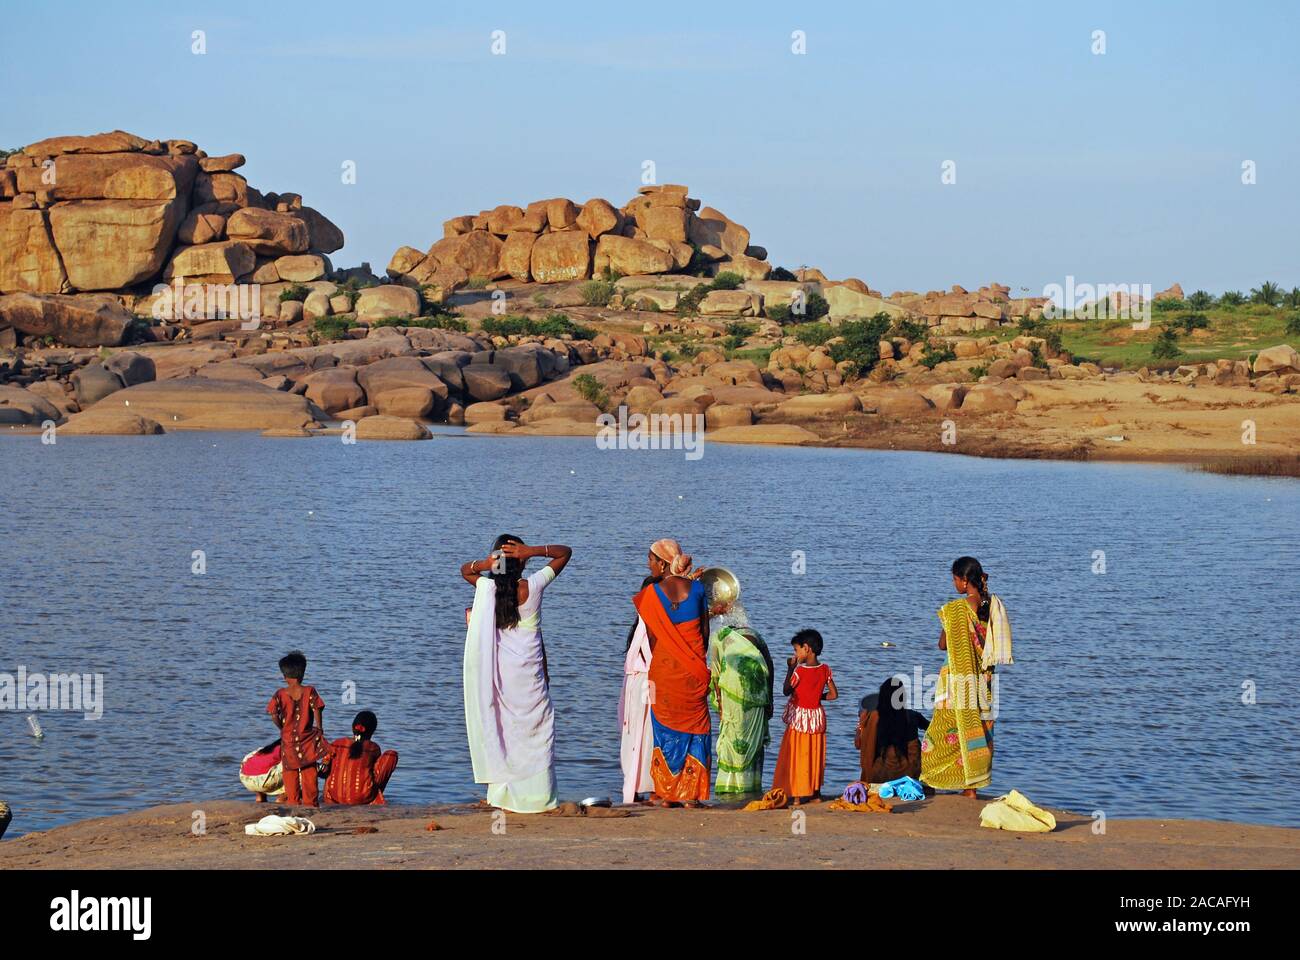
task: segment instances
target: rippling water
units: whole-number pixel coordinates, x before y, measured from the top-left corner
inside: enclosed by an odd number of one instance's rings
[[[452,802],[476,798],[465,740],[459,670],[470,589],[457,575],[460,562],[483,556],[497,532],[574,546],[571,566],[547,593],[543,617],[556,707],[560,793],[567,798],[619,794],[617,705],[625,637],[650,541],[671,535],[701,562],[726,564],[742,578],[746,607],[780,663],[795,630],[812,625],[823,633],[842,699],[829,705],[828,789],[857,778],[856,699],[894,672],[938,671],[936,608],[953,596],[948,566],[959,553],[979,556],[1011,612],[1018,664],[1003,671],[993,791],[1017,788],[1038,802],[1115,816],[1196,817],[1300,825],[1300,812],[1276,774],[1296,767],[1296,640],[1300,483],[1228,478],[1158,467],[982,460],[943,455],[711,445],[697,462],[672,452],[600,452],[591,440],[440,436],[431,442],[344,445],[335,440],[275,440],[235,433],[135,438],[0,438],[0,582],[4,589],[0,668],[104,673],[105,717],[43,712],[44,740],[29,736],[22,713],[0,713],[0,796],[14,807],[13,834],[158,803],[248,796],[235,777],[240,756],[276,735],[264,706],[278,684],[278,656],[300,646],[326,703],[326,733],[343,736],[355,709],[374,708],[380,719],[377,742],[402,756],[388,795],[391,802]],[[766,772],[769,779],[781,733],[778,710]],[[192,551],[206,551],[207,574],[191,573]],[[346,682],[356,683],[357,706],[339,703]],[[792,574],[793,552],[805,553],[807,573]],[[1254,681],[1257,703],[1242,704],[1244,682]],[[1106,573],[1092,572],[1097,550],[1105,551]]]

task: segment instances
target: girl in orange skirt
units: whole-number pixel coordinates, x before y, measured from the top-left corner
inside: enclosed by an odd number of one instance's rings
[[[795,805],[808,801],[818,802],[825,771],[826,719],[821,699],[834,700],[839,696],[829,666],[819,661],[824,641],[816,630],[807,629],[799,631],[791,640],[795,653],[787,661],[788,671],[782,690],[789,698],[783,717],[787,725],[774,775],[773,789],[781,788]]]

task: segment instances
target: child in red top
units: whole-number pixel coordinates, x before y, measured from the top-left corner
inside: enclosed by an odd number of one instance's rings
[[[292,651],[278,662],[285,681],[285,687],[278,689],[269,702],[267,711],[281,731],[281,750],[285,793],[284,802],[293,805],[319,806],[316,766],[318,762],[327,762],[328,754],[322,731],[322,715],[324,704],[314,687],[302,684],[307,662],[301,651]]]
[[[331,761],[324,797],[326,803],[351,805],[384,804],[383,790],[397,766],[398,754],[394,751],[383,752],[371,739],[377,727],[377,718],[372,711],[360,711],[352,723],[353,736],[336,739],[329,747]]]
[[[838,694],[829,666],[819,661],[824,641],[816,630],[801,630],[791,639],[795,654],[787,660],[788,671],[782,690],[789,698],[783,717],[787,725],[774,775],[773,788],[781,788],[795,805],[808,801],[820,802],[825,769],[826,719],[821,699],[836,700]]]

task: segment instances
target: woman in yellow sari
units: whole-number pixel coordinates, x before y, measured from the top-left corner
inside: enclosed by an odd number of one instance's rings
[[[1010,632],[1002,602],[988,592],[987,577],[977,559],[963,556],[952,564],[953,585],[962,596],[943,606],[938,613],[942,626],[938,647],[947,651],[947,660],[940,672],[932,718],[921,744],[922,782],[937,789],[960,790],[966,797],[975,798],[977,789],[990,784],[993,749],[993,706],[989,689],[995,663],[1012,663]]]

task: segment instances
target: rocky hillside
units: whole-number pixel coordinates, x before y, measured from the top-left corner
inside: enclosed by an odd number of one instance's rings
[[[344,236],[337,226],[293,193],[261,193],[236,172],[246,161],[240,153],[212,157],[188,140],[149,140],[121,131],[94,135],[55,137],[29,145],[8,156],[0,173],[0,294],[35,295],[0,305],[0,326],[78,346],[122,343],[133,311],[146,313],[152,285],[179,277],[198,283],[305,281],[323,278],[332,271],[327,255],[343,246]],[[108,294],[86,300],[97,319],[74,313],[84,305],[58,296],[85,293]]]

